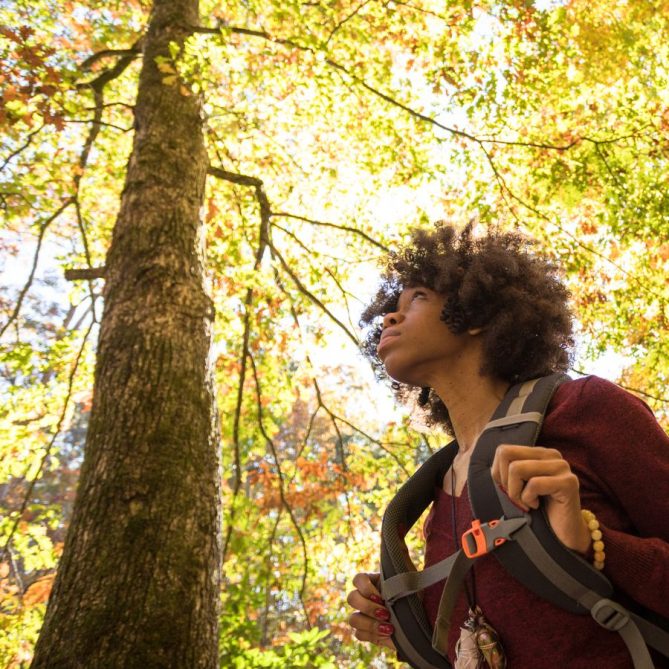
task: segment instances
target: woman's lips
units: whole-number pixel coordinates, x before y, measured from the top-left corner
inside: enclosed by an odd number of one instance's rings
[[[382,334],[381,338],[377,347],[377,353],[380,353],[382,349],[386,347],[389,341],[398,336],[400,336],[398,332],[387,331]]]

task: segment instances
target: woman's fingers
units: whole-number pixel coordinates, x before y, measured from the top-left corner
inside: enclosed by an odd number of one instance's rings
[[[532,475],[522,490],[519,498],[521,503],[530,508],[537,509],[539,506],[539,498],[543,496],[551,497],[552,499],[566,503],[571,499],[573,494],[578,495],[579,485],[577,477],[569,471],[554,475]]]
[[[518,461],[542,461],[559,460],[564,461],[560,452],[555,449],[549,449],[536,446],[532,447],[503,444],[496,449],[495,455],[492,466],[492,475],[494,480],[506,488],[506,483],[509,476],[509,467],[514,463]]]
[[[349,618],[348,622],[355,631],[354,634],[357,639],[390,648],[395,648],[390,636],[394,631],[393,625],[389,623],[390,617],[390,612],[383,604],[379,591],[380,576],[376,574],[359,573],[353,579],[353,584],[356,589],[350,592],[347,597],[347,601],[355,610]]]
[[[364,597],[359,590],[353,590],[348,594],[347,601],[354,609],[370,617],[383,622],[390,620],[390,612],[386,607],[379,603]]]
[[[362,595],[368,599],[378,599],[380,604],[382,601],[379,589],[380,579],[380,574],[376,573],[357,573],[353,579],[353,584],[356,589],[360,591]]]
[[[545,501],[548,520],[557,537],[568,547],[583,553],[587,551],[590,540],[589,533],[581,514],[578,477],[573,473],[569,464],[557,449],[511,445],[506,444],[498,447],[491,469],[492,479],[501,486],[512,501],[526,511],[538,508],[542,497]]]
[[[563,460],[520,460],[509,463],[506,480],[501,482],[508,495],[513,501],[524,503],[527,507],[538,508],[538,495],[542,494],[546,495],[559,494],[561,485],[571,473],[568,463]],[[538,478],[542,479],[541,485],[537,486]],[[544,479],[552,479],[552,485]]]

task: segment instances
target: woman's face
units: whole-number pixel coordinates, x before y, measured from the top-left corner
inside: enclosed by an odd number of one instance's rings
[[[445,296],[425,287],[418,286],[405,289],[400,295],[396,310],[385,315],[382,335],[377,348],[377,353],[390,377],[399,382],[415,386],[433,386],[431,379],[446,370],[462,352],[472,338],[468,334],[454,335],[440,317],[446,300]]]

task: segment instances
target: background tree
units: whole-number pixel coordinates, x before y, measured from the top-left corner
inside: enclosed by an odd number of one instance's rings
[[[97,666],[120,667],[175,666],[212,667],[217,665],[217,607],[219,595],[220,519],[217,423],[208,359],[213,308],[205,292],[200,216],[208,161],[203,140],[200,98],[163,81],[161,70],[198,22],[197,0],[169,1],[155,1],[142,42],[143,60],[134,112],[135,134],[121,204],[105,266],[104,311],[100,327],[92,408],[79,487],[62,557],[33,660],[32,667]]]
[[[432,2],[428,0],[315,3],[257,1],[235,4],[201,0],[201,18],[181,47],[178,39],[150,65],[145,60],[149,2],[0,2],[3,148],[0,183],[6,282],[2,290],[3,389],[9,398],[2,408],[1,628],[0,657],[8,664],[30,658],[68,517],[73,475],[80,463],[81,430],[88,422],[95,338],[98,334],[103,281],[92,269],[104,267],[133,138],[135,97],[141,67],[157,67],[165,94],[188,106],[203,96],[203,124],[209,164],[204,209],[208,281],[216,312],[212,357],[218,389],[224,498],[222,611],[219,655],[221,666],[370,666],[372,660],[360,646],[347,644],[344,597],[351,572],[376,564],[378,525],[389,491],[444,437],[414,434],[407,414],[394,412],[355,354],[357,304],[372,290],[374,260],[403,235],[407,225],[442,218],[465,220],[476,211],[482,220],[529,231],[565,266],[580,317],[581,349],[577,370],[599,369],[638,391],[666,421],[668,263],[666,191],[667,132],[667,8],[661,3]],[[164,141],[168,153],[188,139],[174,127]],[[65,285],[61,270],[81,279]],[[128,523],[105,528],[121,534]],[[182,197],[182,182],[169,199]]]

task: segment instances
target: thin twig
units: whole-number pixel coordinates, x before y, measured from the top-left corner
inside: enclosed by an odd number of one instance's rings
[[[243,394],[247,370],[247,363],[251,330],[251,316],[254,294],[253,287],[248,287],[244,303],[245,308],[240,369],[235,410],[233,420],[233,442],[235,475],[232,498],[230,506],[229,520],[222,551],[222,564],[226,561],[234,524],[236,509],[236,502],[241,488],[242,471],[240,433],[241,415],[243,400]],[[261,217],[258,235],[258,244],[255,255],[254,272],[259,270],[266,249],[269,232],[268,228],[269,218],[266,211],[269,207],[261,205]],[[255,180],[254,184],[243,184],[253,186],[257,193],[264,194],[261,180]],[[210,168],[210,173],[221,178],[227,178],[215,173],[220,171],[216,168]]]
[[[249,350],[248,355],[250,361],[256,388],[256,406],[258,418],[258,426],[263,437],[271,452],[274,459],[277,470],[277,474],[279,485],[279,493],[282,505],[286,510],[290,518],[300,542],[302,546],[303,558],[303,567],[302,582],[300,590],[298,594],[303,608],[308,629],[311,629],[311,623],[304,599],[304,594],[306,590],[306,583],[308,575],[309,561],[306,541],[303,533],[297,521],[292,508],[288,502],[285,493],[285,483],[277,450],[273,441],[266,431],[263,418],[262,397],[262,391],[254,358]]]
[[[292,280],[299,292],[320,308],[333,322],[337,324],[356,346],[359,347],[359,341],[346,325],[339,320],[325,305],[322,301],[318,298],[307,288],[303,284],[274,245],[270,241],[269,245],[273,254],[279,261],[284,270]]]
[[[28,279],[22,288],[16,301],[14,309],[7,322],[0,329],[0,338],[2,337],[10,325],[15,321],[19,314],[25,297],[33,282],[38,263],[44,236],[47,229],[65,210],[68,206],[74,202],[74,197],[69,197],[63,203],[57,211],[40,224],[36,250],[33,259],[33,264]]]
[[[620,388],[659,402],[665,404],[669,404],[669,397],[660,397],[649,393],[643,390],[625,385],[619,382],[615,382]],[[584,376],[590,376],[591,374],[584,370],[579,368],[573,367],[572,370],[578,374]]]
[[[311,225],[327,227],[357,235],[363,238],[367,241],[385,252],[391,251],[387,246],[376,240],[362,230],[350,226],[315,220],[310,218],[285,212],[272,212],[271,216],[276,217],[289,218],[311,224]]]
[[[46,124],[44,122],[40,127],[28,134],[25,143],[20,147],[13,151],[3,162],[2,166],[0,166],[0,171],[3,171],[7,165],[14,157],[18,155],[30,146],[35,136],[44,128]]]
[[[21,506],[17,513],[15,520],[0,554],[0,560],[6,559],[12,541],[22,517],[30,501],[36,483],[40,476],[49,457],[54,444],[62,429],[67,413],[71,397],[75,377],[89,336],[96,321],[92,320],[84,336],[68,378],[68,386],[62,410],[54,432],[45,448],[44,453],[41,459],[36,473],[28,486]],[[23,478],[27,478],[27,471]]]

